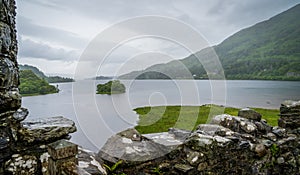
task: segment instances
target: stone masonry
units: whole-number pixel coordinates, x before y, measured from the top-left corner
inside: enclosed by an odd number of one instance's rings
[[[0,174],[16,174],[20,175],[43,174],[49,174],[48,163],[49,156],[47,149],[47,145],[65,138],[70,138],[69,133],[75,132],[76,128],[74,122],[62,117],[57,117],[28,121],[24,121],[29,112],[27,109],[21,107],[21,97],[18,90],[19,80],[19,76],[17,60],[17,53],[16,26],[15,19],[16,13],[15,0],[0,0],[0,84]]]
[[[300,127],[300,102],[294,101],[286,101],[281,105],[280,110],[280,118],[278,122],[278,126],[279,126],[292,130]]]

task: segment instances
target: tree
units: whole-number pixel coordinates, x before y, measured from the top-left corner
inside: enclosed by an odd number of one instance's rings
[[[125,85],[123,84],[118,80],[112,80],[114,81],[110,81],[104,84],[98,84],[97,87],[97,94],[107,94],[111,95],[112,94],[116,94],[125,93],[126,91]]]
[[[36,95],[53,93],[57,93],[58,91],[58,90],[55,86],[49,85],[49,84],[46,80],[39,77],[30,70],[21,70],[20,73],[20,87],[19,85],[20,92],[21,94],[26,96],[31,95]]]

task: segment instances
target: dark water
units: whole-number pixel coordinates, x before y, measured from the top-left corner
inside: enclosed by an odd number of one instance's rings
[[[71,119],[76,122],[78,131],[72,135],[72,141],[97,152],[109,137],[115,133],[135,125],[137,121],[137,115],[131,110],[137,107],[145,106],[168,105],[199,105],[212,103],[221,105],[239,107],[250,107],[279,108],[281,102],[288,99],[295,100],[300,100],[300,82],[276,81],[213,81],[203,80],[199,81],[183,80],[178,81],[168,80],[151,80],[123,81],[128,91],[124,94],[112,95],[95,95],[96,85],[100,81],[88,81],[81,81],[73,83],[68,83],[58,84],[61,91],[57,94],[52,94],[40,96],[26,97],[23,98],[23,106],[29,109],[30,113],[28,119],[48,117],[60,115]]]

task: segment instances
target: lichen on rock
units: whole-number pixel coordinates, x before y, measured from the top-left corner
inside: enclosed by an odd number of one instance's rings
[[[72,133],[76,131],[76,127],[74,122],[73,121],[68,119],[61,116],[57,116],[59,117],[44,118],[40,119],[28,120],[21,123],[22,124],[22,128],[18,131],[20,136],[20,139],[24,144],[29,143],[27,144],[38,142],[43,143],[52,142],[53,140],[57,140],[63,138],[69,134],[70,133]]]

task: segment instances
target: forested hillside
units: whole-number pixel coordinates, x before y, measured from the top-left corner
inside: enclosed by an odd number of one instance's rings
[[[49,83],[59,83],[68,82],[72,82],[75,80],[71,78],[62,77],[58,76],[47,76],[41,71],[36,67],[28,65],[24,64],[26,65],[19,65],[20,70],[30,70],[39,77],[46,80]]]
[[[227,79],[255,79],[278,80],[300,80],[300,4],[290,9],[265,21],[258,23],[251,27],[242,30],[229,37],[219,44],[213,47],[221,62]],[[181,60],[177,60],[164,64],[160,64],[152,66],[142,71],[136,71],[120,76],[120,78],[127,79],[137,78],[140,79],[162,79],[171,78],[184,79],[193,77],[196,79],[207,79],[208,77],[206,72],[201,64],[194,55],[196,55],[201,58],[205,57],[207,54],[205,53],[207,49],[203,49],[195,54]]]
[[[42,95],[52,93],[57,93],[58,91],[58,90],[55,86],[51,85],[49,85],[49,83],[43,79],[37,76],[33,71],[29,70],[21,70],[19,76],[20,74],[20,82],[19,89],[21,94],[25,96],[32,95]]]

